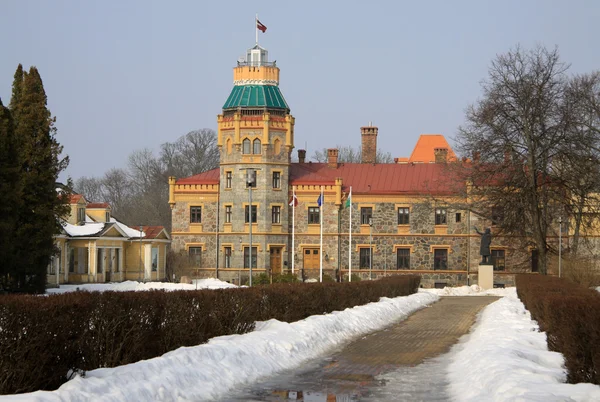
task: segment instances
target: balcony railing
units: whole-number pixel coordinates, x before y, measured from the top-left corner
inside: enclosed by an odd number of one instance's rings
[[[258,67],[265,66],[272,67],[276,67],[276,61],[272,62],[268,62],[260,61],[262,62],[254,61],[248,61],[242,62],[238,61],[237,64],[238,67],[242,67],[246,66],[251,67]]]

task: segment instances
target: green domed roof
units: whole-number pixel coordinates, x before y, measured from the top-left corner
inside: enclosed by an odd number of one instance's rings
[[[258,108],[289,109],[287,104],[278,86],[270,85],[236,85],[233,88],[228,98],[223,107],[223,109],[228,109],[242,107]]]

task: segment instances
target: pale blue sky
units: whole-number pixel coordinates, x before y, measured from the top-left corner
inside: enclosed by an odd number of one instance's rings
[[[67,172],[71,177],[100,176],[111,167],[124,167],[129,153],[145,147],[157,150],[161,143],[172,141],[191,130],[206,127],[216,129],[216,118],[232,87],[232,68],[248,47],[254,46],[254,14],[269,28],[259,39],[281,70],[280,86],[296,120],[296,149],[306,147],[309,156],[322,147],[360,144],[360,127],[371,122],[379,127],[378,144],[395,157],[408,156],[421,133],[440,133],[451,139],[464,119],[464,108],[480,96],[480,84],[493,57],[519,44],[529,49],[537,43],[550,47],[557,45],[564,60],[570,64],[572,74],[600,69],[600,2],[596,1],[342,1],[158,1],[0,0],[0,98],[8,105],[13,75],[18,63],[37,66],[43,78],[52,114],[57,116],[58,139],[72,160]]]

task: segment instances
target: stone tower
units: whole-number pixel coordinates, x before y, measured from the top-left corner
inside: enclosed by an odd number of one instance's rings
[[[271,271],[278,274],[288,262],[288,185],[291,153],[294,147],[294,118],[279,88],[279,69],[274,62],[269,62],[267,50],[257,45],[247,50],[245,60],[239,61],[233,69],[233,88],[223,107],[222,114],[218,115],[218,147],[220,151],[220,171],[219,206],[221,219],[219,225],[220,238],[219,250],[224,253],[232,252],[231,267],[248,267],[250,220],[252,220],[253,245],[258,253],[253,268],[258,270],[252,274]],[[250,190],[245,180],[249,169],[255,170],[256,186]],[[252,192],[252,210],[248,209],[250,191]],[[227,263],[220,264],[220,268],[226,268]]]

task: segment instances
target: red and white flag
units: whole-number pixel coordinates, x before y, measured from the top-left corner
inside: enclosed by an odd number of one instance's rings
[[[298,206],[299,202],[297,197],[294,193],[293,195],[290,199],[289,204],[289,206]]]
[[[266,32],[267,28],[265,25],[263,25],[258,19],[256,20],[257,24],[257,29],[263,32],[264,33]]]

